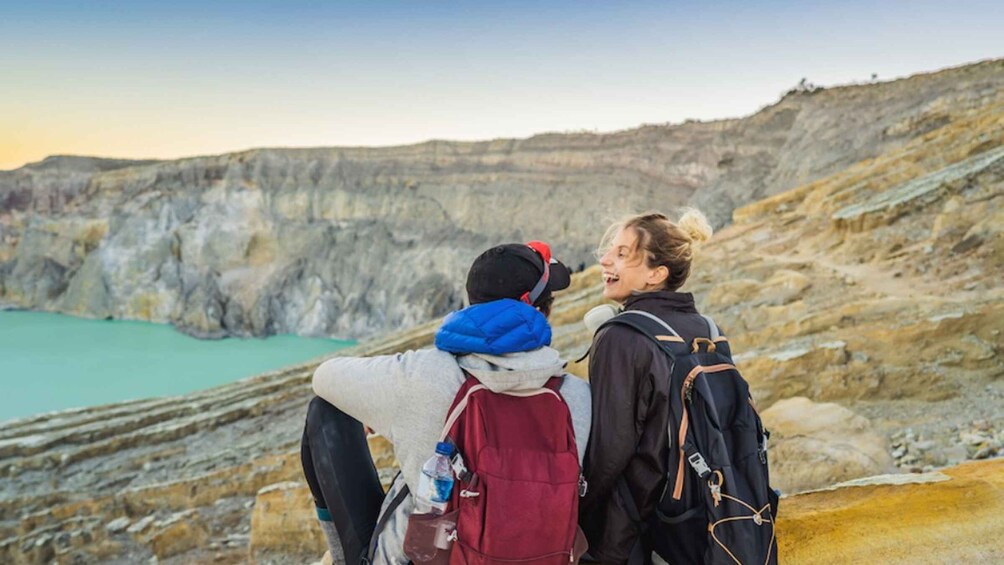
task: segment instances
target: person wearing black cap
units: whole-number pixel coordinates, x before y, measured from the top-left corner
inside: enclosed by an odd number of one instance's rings
[[[468,372],[495,393],[539,389],[551,376],[564,376],[561,392],[571,413],[580,464],[589,435],[591,402],[588,383],[564,372],[565,363],[550,345],[551,331],[547,319],[555,293],[570,286],[569,268],[552,256],[548,244],[536,241],[525,244],[514,243],[495,246],[476,258],[467,275],[466,288],[470,305],[447,316],[435,337],[435,348],[370,358],[337,357],[322,363],[313,375],[313,389],[317,396],[310,403],[301,446],[302,465],[326,537],[334,557],[340,544],[347,563],[407,563],[402,542],[414,504],[409,494],[395,507],[391,504],[405,488],[414,493],[424,461],[433,453],[449,408]],[[385,497],[368,450],[363,423],[392,442],[401,470]]]
[[[570,283],[570,274],[567,267],[552,257],[549,246],[543,242],[533,241],[526,244],[508,244],[500,245],[486,251],[475,260],[468,273],[467,285],[468,299],[474,304],[509,298],[516,298],[535,307],[547,316],[553,301],[552,291],[567,289]],[[527,263],[534,268],[528,270]]]

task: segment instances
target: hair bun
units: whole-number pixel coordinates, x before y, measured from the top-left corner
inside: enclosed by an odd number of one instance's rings
[[[704,214],[698,210],[693,208],[685,208],[682,215],[677,223],[678,228],[688,235],[693,243],[700,244],[710,239],[713,233],[713,230]]]

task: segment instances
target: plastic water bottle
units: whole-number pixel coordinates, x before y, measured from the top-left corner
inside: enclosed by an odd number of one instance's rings
[[[453,452],[453,446],[446,442],[438,442],[436,448],[436,453],[423,465],[418,487],[415,497],[415,513],[425,513],[440,514],[444,513],[450,498],[454,482],[453,474],[449,459]]]

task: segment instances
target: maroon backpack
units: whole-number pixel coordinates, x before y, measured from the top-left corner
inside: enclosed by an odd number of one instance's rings
[[[577,525],[580,490],[584,488],[570,412],[559,390],[563,377],[552,377],[541,389],[494,393],[469,374],[451,406],[444,428],[443,440],[452,442],[457,449],[453,461],[456,479],[446,514],[429,520],[452,523],[446,532],[447,548],[418,556],[406,540],[406,551],[413,561],[462,565],[517,564],[536,565],[576,563],[586,548],[585,539]],[[420,528],[424,517],[412,515],[408,531]],[[441,534],[437,544],[443,546]]]

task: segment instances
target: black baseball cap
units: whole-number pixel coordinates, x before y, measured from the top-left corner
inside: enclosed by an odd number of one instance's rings
[[[506,298],[518,300],[533,305],[542,297],[548,296],[552,292],[566,289],[570,284],[570,274],[567,267],[551,255],[550,247],[545,243],[537,241],[526,243],[509,243],[496,246],[484,252],[475,259],[468,273],[466,287],[470,304],[476,304]]]

